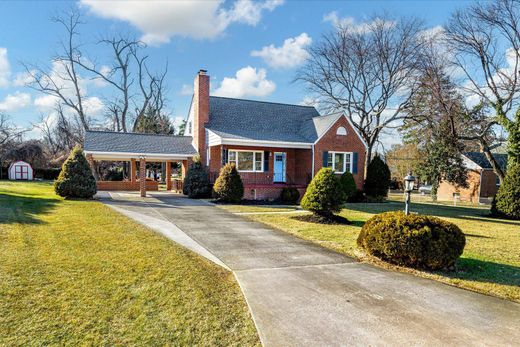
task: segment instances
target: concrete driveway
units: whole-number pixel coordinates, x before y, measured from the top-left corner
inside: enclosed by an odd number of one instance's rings
[[[233,271],[243,291],[250,308],[262,342],[266,346],[382,346],[397,345],[434,346],[444,345],[477,346],[511,346],[520,344],[520,305],[500,299],[478,294],[407,274],[393,272],[356,262],[349,258],[311,243],[232,214],[207,203],[169,194],[152,193],[150,197],[142,199],[133,194],[111,193],[112,199],[102,199],[110,206],[229,269]]]

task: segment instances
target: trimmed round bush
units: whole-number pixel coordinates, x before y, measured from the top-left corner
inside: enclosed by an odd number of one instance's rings
[[[225,202],[239,202],[243,199],[244,191],[243,183],[234,163],[229,163],[224,166],[220,171],[220,173],[213,187],[213,195],[217,200]]]
[[[56,194],[66,198],[72,198],[91,199],[97,192],[96,182],[89,165],[85,157],[82,149],[78,146],[75,146],[72,150],[69,156],[63,164],[62,169],[58,177],[54,183],[54,187]]]
[[[493,201],[492,212],[495,215],[506,218],[520,220],[520,163],[513,164],[508,164],[508,166],[505,178],[498,191]]]
[[[334,213],[339,212],[344,201],[344,194],[338,178],[331,168],[322,168],[314,177],[308,186],[306,192],[301,201],[301,205],[303,209],[310,211],[317,215],[325,217],[331,217]]]
[[[367,168],[367,172],[365,181],[364,186],[364,191],[367,196],[373,201],[380,201],[387,197],[391,179],[391,174],[389,169],[386,163],[376,154],[370,163]]]
[[[353,176],[350,172],[346,171],[348,172],[343,173],[340,178],[340,184],[344,193],[345,201],[348,201],[356,195],[357,191],[357,187]]]
[[[290,204],[295,204],[298,202],[300,195],[299,191],[295,188],[291,187],[286,187],[282,189],[280,196],[280,200],[285,203]]]
[[[465,237],[459,227],[454,224],[435,217],[422,215],[406,215],[401,211],[397,212],[393,211],[375,215],[365,223],[359,235],[357,243],[370,254],[390,263],[416,268],[433,270],[447,268],[453,265],[463,252],[465,245]]]
[[[184,179],[183,188],[183,194],[191,198],[207,198],[211,196],[211,190],[209,178],[205,168],[199,160],[195,159],[190,165]]]

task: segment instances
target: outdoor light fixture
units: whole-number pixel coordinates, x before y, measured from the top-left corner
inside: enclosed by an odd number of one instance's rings
[[[409,216],[410,210],[410,203],[411,193],[413,190],[415,181],[415,177],[410,172],[404,179],[404,184],[406,196],[405,207],[405,214]]]

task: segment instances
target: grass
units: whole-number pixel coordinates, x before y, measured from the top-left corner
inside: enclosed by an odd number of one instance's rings
[[[392,210],[404,210],[404,203],[397,201],[392,201],[385,203],[361,204],[347,204],[340,214],[352,221],[353,225],[323,225],[297,220],[294,214],[252,214],[247,217],[345,254],[356,258],[360,261],[367,262],[394,270],[408,272],[420,276],[433,279],[463,288],[515,301],[520,302],[520,221],[512,221],[490,218],[488,209],[480,207],[458,207],[420,203],[412,203],[412,211],[437,216],[457,224],[466,235],[466,245],[464,253],[459,260],[455,271],[441,271],[435,272],[419,271],[390,265],[367,255],[357,247],[356,241],[360,230],[365,221],[375,214]],[[247,212],[249,206],[243,206],[240,212]]]
[[[24,183],[0,181],[0,345],[248,345],[260,345],[259,339],[242,294],[232,274],[124,217],[99,202],[62,200],[53,194],[51,183]]]

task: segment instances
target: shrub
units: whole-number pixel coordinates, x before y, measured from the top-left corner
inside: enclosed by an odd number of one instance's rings
[[[89,165],[83,153],[83,150],[77,145],[71,152],[69,156],[63,164],[62,169],[57,179],[55,180],[54,185],[55,192],[62,197],[71,198],[79,198],[90,199],[97,193],[96,182]]]
[[[505,178],[498,191],[494,199],[492,211],[496,216],[512,219],[520,219],[520,163],[510,163],[507,170]]]
[[[349,172],[348,171],[341,175],[340,180],[341,188],[344,194],[345,200],[346,201],[347,201],[354,196],[357,192],[357,188],[353,175]]]
[[[377,153],[370,163],[367,168],[367,173],[364,185],[364,190],[365,194],[369,197],[376,198],[376,200],[380,200],[387,197],[390,183],[391,175],[390,171],[388,167],[384,161],[383,161]]]
[[[365,196],[362,190],[358,189],[357,189],[355,193],[350,197],[347,199],[347,203],[361,203],[366,201]]]
[[[416,215],[405,215],[402,211],[397,212],[393,211],[375,215],[365,223],[356,242],[369,253],[383,260],[396,264],[416,268],[433,269],[431,270],[446,268],[452,266],[462,253],[465,245],[465,237],[459,227],[454,224],[432,216]]]
[[[339,212],[344,201],[344,195],[339,180],[331,168],[322,168],[314,177],[308,186],[305,194],[301,202],[302,208],[310,211],[317,215],[330,218],[335,212]]]
[[[195,158],[193,162],[190,165],[184,179],[183,188],[183,194],[191,198],[207,198],[211,196],[211,190],[209,178],[205,168],[202,164],[199,159]]]
[[[282,189],[280,196],[280,200],[285,203],[290,204],[295,204],[298,202],[300,195],[299,191],[295,188],[291,187],[286,187]]]
[[[242,198],[244,193],[244,189],[242,181],[240,176],[234,164],[230,163],[225,165],[221,170],[219,175],[214,185],[213,190],[213,194],[215,198],[221,201],[226,202],[240,202]]]
[[[34,177],[39,179],[48,180],[55,180],[58,178],[61,171],[61,168],[33,168],[34,170]]]

